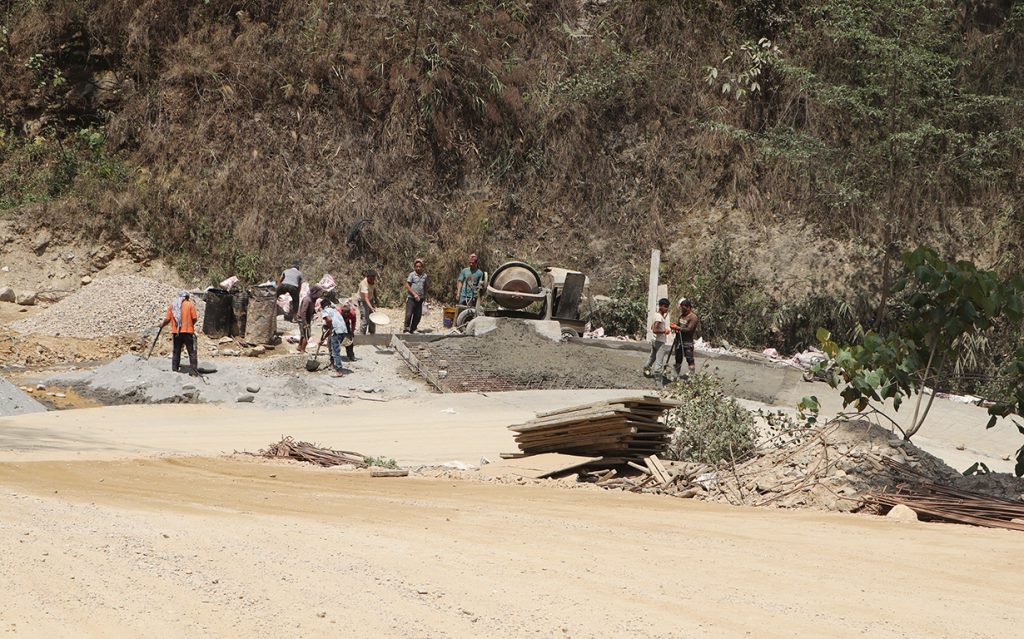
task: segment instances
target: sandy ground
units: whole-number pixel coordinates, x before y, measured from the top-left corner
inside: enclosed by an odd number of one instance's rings
[[[5,594],[0,629],[18,636],[294,637],[717,637],[1011,637],[1020,632],[1019,579],[1024,535],[941,524],[902,524],[876,517],[747,510],[657,497],[418,479],[385,479],[284,465],[194,458],[96,463],[0,463],[0,586]]]

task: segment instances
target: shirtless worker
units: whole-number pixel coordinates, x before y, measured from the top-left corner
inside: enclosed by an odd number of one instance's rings
[[[695,374],[695,348],[694,343],[696,335],[700,329],[700,320],[692,308],[692,302],[684,297],[679,300],[680,315],[677,324],[672,326],[676,332],[673,345],[675,379],[681,379],[685,378],[681,375],[681,368],[684,358],[687,363],[689,372],[687,376]]]

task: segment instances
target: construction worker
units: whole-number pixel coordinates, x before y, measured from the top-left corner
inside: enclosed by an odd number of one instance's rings
[[[310,287],[306,296],[302,298],[296,317],[296,321],[299,325],[300,335],[297,353],[304,353],[310,336],[311,326],[316,310],[316,303],[323,291],[322,287],[318,283]]]
[[[189,357],[189,376],[198,376],[197,365],[198,367],[195,334],[195,325],[198,319],[196,307],[191,301],[189,292],[183,290],[177,295],[169,306],[161,328],[170,323],[172,327],[173,344],[172,357],[172,372],[179,372],[182,346],[186,347]]]
[[[424,270],[424,260],[417,258],[414,263],[414,270],[410,272],[405,283],[407,295],[404,327],[405,333],[415,333],[422,316],[422,309],[428,278]]]
[[[285,319],[293,322],[300,302],[300,293],[303,281],[303,273],[299,270],[300,264],[299,260],[292,261],[291,267],[283,271],[276,280],[276,294],[279,296],[286,293],[290,295],[291,300],[290,305],[290,311],[285,314]]]
[[[321,314],[324,321],[324,336],[329,335],[329,340],[332,366],[334,370],[333,376],[340,377],[344,372],[341,355],[341,345],[348,332],[347,323],[342,315],[332,304],[329,300],[323,300],[321,310]],[[321,345],[323,340],[322,336]]]
[[[674,370],[676,379],[683,379],[681,368],[683,360],[687,363],[689,372],[686,377],[695,373],[694,341],[697,334],[700,330],[700,320],[692,308],[692,302],[684,297],[679,300],[680,315],[677,324],[672,325],[675,335],[673,344],[674,362]]]
[[[663,298],[658,301],[658,310],[655,314],[650,328],[654,336],[651,343],[651,349],[649,357],[643,371],[645,377],[652,377],[652,367],[656,365],[659,361],[659,355],[666,345],[667,337],[671,331],[668,320],[669,306],[670,302],[667,298]],[[664,364],[663,358],[660,363]],[[659,378],[660,376],[660,366],[659,368]]]
[[[371,334],[375,334],[375,326],[368,316],[376,311],[375,306],[376,301],[375,284],[377,274],[375,270],[370,269],[364,272],[364,279],[360,282],[357,297],[360,313],[360,332],[365,335],[368,331]]]
[[[468,259],[468,266],[461,271],[457,279],[458,301],[458,305],[463,306],[475,306],[478,294],[478,290],[483,277],[483,272],[478,266],[478,258],[476,253],[471,253]]]
[[[356,309],[351,299],[346,298],[340,306],[340,312],[346,323],[347,331],[346,337],[341,341],[346,350],[346,356],[349,362],[353,362],[357,360],[354,354],[354,341],[353,337],[355,333],[357,317]]]

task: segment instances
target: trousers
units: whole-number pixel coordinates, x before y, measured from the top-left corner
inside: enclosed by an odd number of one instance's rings
[[[405,324],[404,328],[407,333],[415,333],[422,316],[422,312],[423,302],[422,298],[418,301],[411,297],[407,297],[405,315]]]
[[[195,338],[194,333],[174,333],[173,338],[172,363],[172,371],[178,372],[180,367],[181,353],[183,345],[187,350],[189,360],[190,372],[197,372],[197,356]]]
[[[360,332],[365,335],[368,331],[371,334],[375,334],[376,326],[369,320],[370,309],[369,305],[363,300],[359,300],[358,304],[360,312]]]

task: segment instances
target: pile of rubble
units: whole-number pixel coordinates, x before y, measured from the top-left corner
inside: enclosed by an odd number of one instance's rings
[[[579,479],[602,487],[759,507],[802,508],[848,512],[884,512],[894,500],[890,496],[936,486],[967,494],[1024,505],[1024,481],[1005,474],[993,474],[965,477],[939,459],[872,423],[839,421],[821,428],[791,431],[767,443],[735,464],[709,465],[660,460],[643,468],[633,466],[628,473],[604,471],[580,475]]]
[[[36,315],[13,323],[11,327],[22,333],[44,334],[80,338],[96,338],[115,334],[134,333],[154,328],[163,320],[168,306],[179,291],[168,284],[142,276],[121,275],[97,280]],[[201,323],[205,305],[201,299],[194,298]]]

